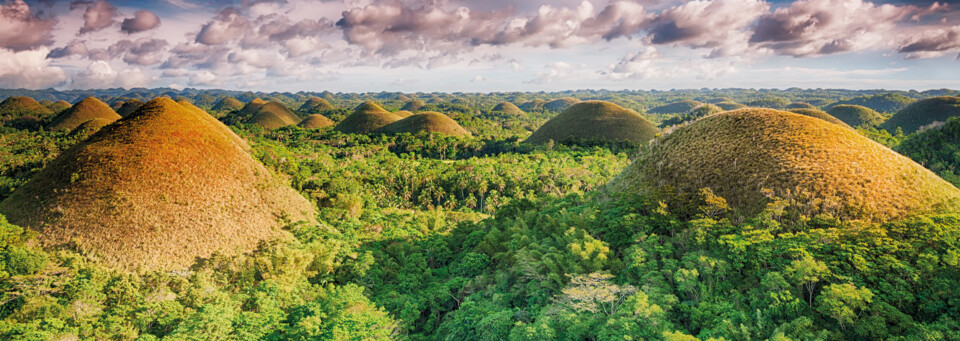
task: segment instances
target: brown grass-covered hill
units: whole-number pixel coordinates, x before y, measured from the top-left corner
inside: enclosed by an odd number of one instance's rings
[[[793,102],[785,106],[785,109],[804,109],[819,110],[819,108],[808,103],[802,102]]]
[[[250,119],[247,120],[246,123],[260,126],[266,129],[276,129],[282,127],[294,125],[298,124],[302,119],[279,102],[271,101],[260,106]]]
[[[250,117],[254,114],[264,105],[269,102],[259,98],[255,98],[249,102],[242,107],[239,112],[240,115],[246,117]]]
[[[328,110],[332,110],[336,108],[332,104],[324,99],[317,97],[311,97],[301,105],[298,109],[299,112],[303,113],[324,111]]]
[[[661,106],[653,108],[647,111],[650,113],[661,114],[671,114],[686,113],[692,110],[697,107],[701,106],[703,103],[697,101],[689,100],[684,101],[676,102]]]
[[[547,102],[541,99],[535,99],[530,101],[524,102],[519,106],[522,110],[526,112],[537,111],[542,111],[544,108],[544,106]]]
[[[116,113],[122,117],[128,116],[141,107],[145,103],[137,99],[129,99],[122,104],[117,110],[116,108]]]
[[[425,106],[426,106],[426,103],[420,100],[413,100],[406,102],[399,110],[413,112],[418,111]]]
[[[873,127],[883,123],[885,119],[882,115],[872,109],[858,105],[841,104],[832,107],[828,109],[827,113],[852,127],[865,126]]]
[[[898,127],[903,129],[904,133],[910,134],[916,131],[921,127],[937,122],[945,122],[950,117],[960,116],[960,97],[946,96],[940,97],[932,97],[914,102],[902,109],[881,125],[880,127],[891,132],[895,131]]]
[[[546,143],[551,140],[560,143],[570,141],[587,140],[622,141],[638,143],[644,143],[655,137],[660,132],[652,123],[634,111],[609,102],[601,101],[585,101],[574,105],[548,121],[531,135],[525,142],[536,144]]]
[[[625,171],[612,183],[615,190],[659,196],[676,207],[689,203],[701,188],[710,188],[715,195],[725,198],[735,215],[750,217],[767,208],[770,195],[786,200],[790,205],[786,210],[787,214],[811,216],[826,212],[839,219],[882,221],[899,218],[912,213],[934,210],[945,206],[954,207],[960,198],[959,190],[915,162],[851,130],[823,120],[778,110],[750,108],[716,114],[687,125],[651,143]]]
[[[313,114],[304,119],[298,123],[298,126],[309,129],[314,129],[323,128],[331,126],[335,124],[332,120],[322,115],[318,114]]]
[[[726,111],[739,109],[746,108],[746,105],[738,103],[727,101],[722,102],[716,103],[717,106]]]
[[[518,107],[512,103],[504,101],[499,103],[493,107],[492,111],[497,112],[501,112],[508,115],[524,115],[524,112]]]
[[[579,99],[571,97],[562,97],[564,98],[555,99],[550,101],[543,104],[543,109],[557,112],[565,110],[573,105],[581,102]]]
[[[226,113],[241,109],[244,107],[244,103],[232,97],[227,96],[223,98],[211,107],[211,111],[216,112],[222,113]]]
[[[422,112],[391,123],[378,130],[378,132],[392,134],[408,133],[415,134],[420,132],[439,133],[454,136],[468,136],[472,135],[455,121],[446,115],[436,112]]]
[[[395,113],[393,113],[385,110],[377,104],[371,101],[366,101],[355,108],[354,112],[338,124],[334,129],[344,133],[353,133],[362,134],[375,132],[387,125],[398,121],[403,118]]]
[[[92,135],[97,132],[104,127],[117,121],[116,120],[101,118],[96,118],[87,121],[81,124],[74,129],[70,131],[69,135],[75,137],[79,135],[81,140],[86,138]]]
[[[37,102],[33,98],[21,96],[15,96],[13,97],[9,97],[0,103],[0,123],[19,118],[29,116],[41,119],[54,113],[51,110]]]
[[[852,129],[854,129],[849,125],[826,112],[816,109],[790,109],[786,111],[817,118]]]
[[[59,113],[71,107],[70,103],[63,100],[60,100],[55,102],[49,101],[49,103],[45,103],[41,102],[44,106],[51,110],[54,113]]]
[[[59,130],[65,130],[69,131],[74,129],[86,122],[97,118],[113,121],[121,119],[121,116],[115,112],[105,103],[94,97],[87,97],[63,112],[55,118],[48,124],[47,129],[52,131]]]
[[[401,118],[405,118],[414,115],[414,113],[410,111],[404,110],[400,110],[393,113]]]
[[[277,179],[227,134],[228,129],[213,118],[165,98],[158,98],[149,102],[132,115],[106,127],[86,140],[65,151],[0,204],[0,210],[11,222],[37,230],[42,244],[47,247],[72,247],[113,267],[129,270],[180,269],[190,266],[197,257],[206,257],[215,252],[231,254],[251,250],[262,240],[280,235],[281,217],[297,220],[312,220],[313,206],[306,199]]]

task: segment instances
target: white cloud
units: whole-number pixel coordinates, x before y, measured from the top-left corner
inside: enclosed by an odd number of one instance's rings
[[[131,68],[118,71],[105,61],[93,61],[86,69],[73,76],[70,87],[78,89],[87,89],[110,88],[118,87],[123,88],[146,87],[153,80],[152,77],[138,68]]]
[[[16,52],[4,49],[0,49],[0,87],[7,88],[22,88],[35,89],[51,87],[60,85],[66,81],[66,76],[64,70],[58,67],[50,66],[49,61],[46,56],[50,51],[45,48],[41,48],[36,50]]]

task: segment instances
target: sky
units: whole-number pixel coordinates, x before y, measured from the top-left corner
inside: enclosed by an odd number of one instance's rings
[[[664,0],[352,0],[341,1],[261,0],[56,1],[52,0],[0,0],[0,88],[67,89],[158,87],[267,91],[400,92],[457,92],[550,91],[586,89],[779,88],[917,89],[960,88],[960,1],[797,0],[793,1],[729,0],[674,1]]]

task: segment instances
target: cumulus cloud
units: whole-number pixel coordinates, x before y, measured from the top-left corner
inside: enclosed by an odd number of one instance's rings
[[[121,25],[121,31],[128,34],[141,32],[157,28],[161,22],[157,15],[149,11],[144,10],[138,10],[135,14],[133,18],[124,19]]]
[[[757,17],[767,12],[770,6],[760,0],[714,0],[712,1],[693,1],[667,9],[662,12],[653,19],[649,31],[651,42],[655,44],[670,44],[698,48],[713,48],[713,57],[726,56],[742,52],[748,48],[747,41],[749,26]]]
[[[60,48],[56,48],[50,51],[46,58],[62,58],[76,55],[86,57],[89,52],[84,40],[73,40],[65,46]]]
[[[645,79],[654,78],[660,76],[664,73],[663,68],[657,65],[657,60],[663,57],[656,48],[652,46],[647,46],[641,51],[629,54],[622,58],[616,63],[608,66],[608,72],[604,73],[610,76],[611,79],[619,80],[622,79]]]
[[[52,44],[52,31],[58,21],[54,18],[42,18],[32,12],[28,4],[21,0],[16,0],[12,2],[0,5],[0,48],[4,48],[16,51],[20,51],[32,49],[42,46]]]
[[[40,48],[35,50],[15,52],[10,50],[0,49],[0,87],[5,88],[24,88],[33,89],[46,88],[59,85],[66,81],[66,76],[64,71],[60,67],[51,66],[46,56],[50,52],[45,48]]]
[[[225,44],[238,38],[242,35],[249,24],[247,20],[243,17],[237,9],[229,7],[219,12],[217,16],[211,21],[204,25],[202,27],[196,38],[196,42],[207,45],[220,45]]]
[[[218,79],[216,75],[208,71],[203,71],[192,74],[190,78],[189,84],[193,86],[210,86],[219,84]]]
[[[910,16],[917,8],[910,6],[897,6],[888,4],[878,5],[860,0],[801,0],[793,3],[788,7],[778,9],[772,13],[762,16],[759,20],[750,41],[763,47],[769,48],[782,55],[803,56],[827,54],[867,49],[883,45],[894,32],[899,21]]]
[[[168,44],[166,40],[161,39],[141,38],[134,41],[126,40],[121,40],[111,46],[108,50],[112,56],[118,56],[123,55],[122,60],[127,63],[141,65],[150,65],[162,63],[165,49]]]
[[[115,22],[114,18],[118,13],[118,9],[105,0],[101,0],[91,3],[87,1],[77,1],[71,4],[71,9],[86,6],[85,12],[83,16],[83,24],[78,34],[83,34],[91,32],[98,31],[110,26]]]
[[[907,54],[907,58],[939,57],[944,53],[951,50],[960,49],[960,26],[954,26],[949,28],[928,30],[919,35],[914,37],[898,48],[898,52]]]
[[[149,75],[137,68],[127,69],[119,71],[114,69],[105,61],[93,61],[86,69],[73,76],[71,83],[71,88],[84,89],[111,88],[119,87],[126,88],[143,87],[147,86],[152,79]]]

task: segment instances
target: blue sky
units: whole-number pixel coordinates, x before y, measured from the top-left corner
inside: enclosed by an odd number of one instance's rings
[[[758,88],[801,88],[905,89],[960,88],[960,6],[957,2],[832,0],[769,1],[751,0],[718,0],[684,1],[652,0],[458,1],[454,0],[242,1],[163,0],[159,1],[44,1],[0,0],[0,88],[190,87],[272,91],[456,91],[475,92],[585,89]]]

